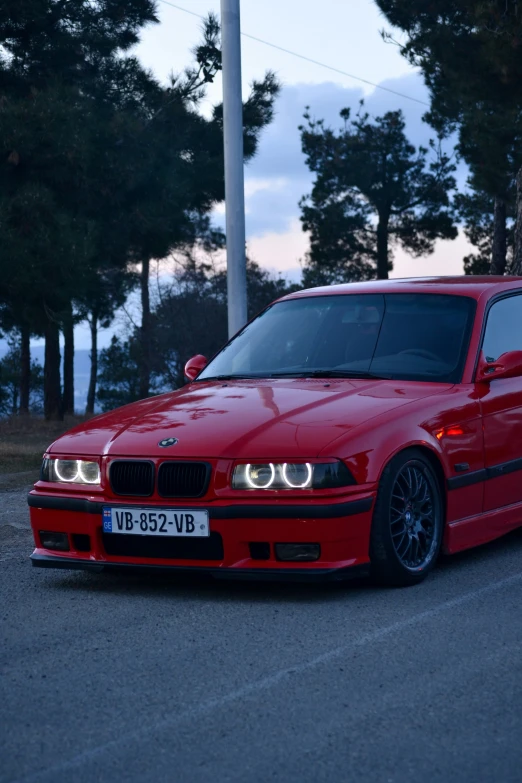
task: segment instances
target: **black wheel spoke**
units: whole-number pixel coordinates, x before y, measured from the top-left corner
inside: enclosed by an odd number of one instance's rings
[[[418,501],[419,496],[421,491],[421,485],[419,480],[418,471],[412,471],[412,496],[413,500]]]
[[[401,540],[397,549],[397,553],[399,554],[399,557],[404,558],[409,550],[411,546],[411,540],[406,533]]]
[[[404,474],[404,478],[407,490],[409,497],[412,497],[413,491],[411,472],[409,468],[408,467]]]

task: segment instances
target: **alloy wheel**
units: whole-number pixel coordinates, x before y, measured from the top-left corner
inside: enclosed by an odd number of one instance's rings
[[[396,554],[403,566],[409,570],[419,571],[431,562],[437,548],[439,529],[441,522],[435,491],[427,475],[420,466],[406,464],[396,477],[392,492],[390,512],[391,537]]]

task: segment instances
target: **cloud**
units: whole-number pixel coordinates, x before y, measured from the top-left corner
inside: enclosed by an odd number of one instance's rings
[[[259,189],[252,195],[246,198],[246,225],[248,238],[262,236],[268,233],[285,233],[293,222],[297,220],[300,212],[299,207],[299,202],[303,195],[309,191],[311,186],[311,177],[302,176],[293,178],[280,178],[272,184],[265,188]]]
[[[326,82],[322,84],[300,84],[284,87],[277,102],[274,122],[264,131],[258,154],[246,169],[247,176],[262,177],[279,177],[309,179],[309,173],[301,150],[300,137],[298,126],[302,124],[305,108],[309,105],[313,115],[324,119],[329,124],[338,124],[340,110],[346,106],[356,106],[363,95],[362,90],[345,88],[334,83]]]
[[[356,112],[364,92],[358,88],[347,88],[332,82],[319,84],[297,84],[284,87],[277,102],[274,121],[265,131],[261,140],[258,154],[246,169],[246,186],[247,234],[249,239],[275,233],[287,233],[299,217],[299,200],[311,190],[313,178],[307,167],[301,148],[299,126],[303,121],[304,110],[309,105],[311,115],[334,128],[341,127],[340,111],[348,106]],[[424,102],[424,104],[378,89],[365,98],[365,108],[371,116],[378,116],[390,110],[401,109],[405,115],[407,136],[415,146],[427,146],[435,132],[421,119],[428,107],[429,97],[420,74],[415,73],[383,82],[382,86]],[[459,174],[459,180],[464,181],[466,173],[464,168]],[[451,142],[447,145],[451,152]]]
[[[249,256],[255,260],[268,270],[277,273],[282,273],[289,276],[294,282],[300,279],[301,273],[300,262],[304,257],[308,248],[308,237],[302,230],[298,220],[294,218],[286,232],[267,232],[260,236],[250,238],[248,244]]]

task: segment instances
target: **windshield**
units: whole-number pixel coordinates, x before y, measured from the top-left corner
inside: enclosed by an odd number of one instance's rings
[[[304,297],[282,301],[271,306],[250,324],[215,357],[198,377],[198,381],[219,377],[307,377],[311,376],[380,377],[402,380],[460,382],[475,309],[475,301],[463,296],[428,294],[348,294]]]

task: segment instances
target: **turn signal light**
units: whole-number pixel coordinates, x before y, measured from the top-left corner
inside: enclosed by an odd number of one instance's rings
[[[440,441],[444,437],[454,437],[464,435],[464,429],[460,426],[449,426],[451,427],[446,427],[442,429],[436,433],[436,438]]]

